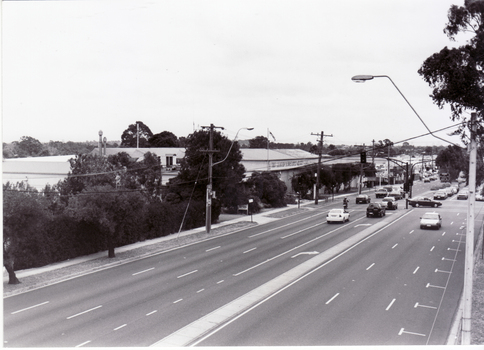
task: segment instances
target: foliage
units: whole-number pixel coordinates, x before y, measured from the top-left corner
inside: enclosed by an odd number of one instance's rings
[[[439,153],[435,160],[435,164],[444,172],[448,172],[452,180],[458,178],[460,171],[466,171],[468,168],[468,158],[465,153],[463,149],[454,145],[450,145],[444,150]]]
[[[268,141],[267,137],[262,136],[258,136],[254,138],[249,140],[249,148],[267,148],[269,140]]]
[[[441,108],[448,103],[451,108],[451,117],[453,121],[459,120],[466,121],[466,112],[471,111],[476,112],[479,126],[478,135],[482,135],[483,129],[482,123],[484,119],[484,2],[480,1],[471,2],[466,0],[464,8],[452,4],[448,14],[448,22],[444,30],[450,40],[455,41],[456,34],[467,32],[475,34],[466,44],[457,48],[445,48],[426,59],[418,72],[433,89],[431,96],[434,102]],[[465,123],[462,123],[457,133],[461,134],[462,141],[466,142]]]
[[[291,184],[293,191],[300,194],[301,198],[310,199],[313,187],[316,181],[314,175],[315,170],[309,169],[305,171],[294,176],[291,180]]]
[[[152,147],[179,147],[179,142],[177,137],[171,132],[167,131],[163,131],[163,132],[153,135],[149,140],[149,146]]]
[[[183,201],[191,197],[197,201],[205,201],[206,194],[206,190],[208,183],[208,155],[200,150],[208,150],[209,142],[209,131],[199,130],[188,136],[185,156],[181,163],[180,173],[175,178],[170,180],[169,185],[167,200],[174,201]],[[217,212],[221,206],[230,206],[235,205],[239,201],[238,197],[240,193],[238,187],[244,175],[245,169],[241,163],[242,157],[238,144],[232,142],[215,130],[213,133],[213,149],[219,151],[213,154],[212,179],[213,186],[211,187],[216,194],[216,199],[212,201],[212,214]]]
[[[105,185],[103,186],[91,186],[84,189],[81,193],[70,199],[66,212],[77,220],[95,224],[99,226],[100,232],[105,238],[108,249],[108,256],[111,258],[115,256],[114,249],[117,245],[139,240],[140,234],[143,230],[145,198],[137,191],[129,192],[116,190],[111,186]]]
[[[43,247],[43,224],[49,219],[49,214],[38,191],[22,182],[20,182],[15,185],[8,182],[3,186],[3,243],[4,265],[9,273],[10,278],[8,283],[19,283],[14,273],[13,276],[14,267],[23,268],[30,265],[39,266],[47,261]]]
[[[272,207],[282,207],[286,205],[284,199],[287,188],[284,182],[278,178],[277,174],[270,172],[254,172],[251,176],[247,181],[246,184],[249,190],[250,194],[256,196],[261,199],[262,203],[263,203]]]
[[[22,136],[20,140],[13,142],[14,148],[14,153],[16,157],[35,157],[48,155],[48,151],[44,147],[40,141],[32,137],[28,136]]]
[[[139,120],[138,122],[129,125],[127,129],[122,133],[121,138],[121,147],[127,147],[136,148],[138,143],[138,139],[137,135],[139,126],[139,148],[149,147],[149,140],[153,135],[149,127]]]

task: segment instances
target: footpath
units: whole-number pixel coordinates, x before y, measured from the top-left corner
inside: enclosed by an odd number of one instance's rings
[[[201,240],[212,239],[218,236],[235,233],[252,225],[260,225],[299,213],[303,210],[313,210],[327,206],[334,203],[340,203],[344,197],[348,197],[351,203],[350,208],[354,205],[355,192],[334,196],[333,200],[320,200],[318,205],[314,205],[314,201],[303,201],[299,204],[293,204],[282,208],[266,210],[254,215],[238,215],[221,214],[218,223],[211,225],[211,233],[207,235],[204,227],[189,230],[167,236],[136,243],[116,248],[116,258],[107,259],[107,251],[79,257],[41,267],[16,271],[16,276],[22,283],[15,285],[9,285],[7,272],[4,267],[3,282],[3,294],[4,298],[80,276],[157,254],[189,244],[193,244]],[[484,335],[482,330],[484,325],[484,261],[480,254],[476,254],[476,263],[474,271],[474,282],[473,305],[472,344],[484,344]],[[459,310],[456,316],[456,321],[450,335],[448,344],[455,344],[458,337],[458,326],[459,314],[463,310]]]

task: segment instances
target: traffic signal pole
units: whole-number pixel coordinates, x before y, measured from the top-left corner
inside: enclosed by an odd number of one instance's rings
[[[316,133],[311,133],[311,135],[320,136],[320,146],[318,152],[318,164],[316,177],[315,196],[315,202],[316,206],[318,204],[319,192],[320,176],[321,162],[323,146],[323,139],[325,136],[328,137],[333,137],[333,135],[324,135],[324,131],[320,131],[322,132],[320,134]]]

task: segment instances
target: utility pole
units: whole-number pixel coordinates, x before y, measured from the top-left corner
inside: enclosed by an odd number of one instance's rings
[[[318,164],[316,177],[317,177],[316,183],[315,194],[315,203],[317,206],[318,202],[319,192],[320,176],[321,160],[322,156],[323,144],[323,140],[325,136],[328,137],[333,137],[333,135],[324,135],[324,131],[320,131],[322,132],[320,134],[316,133],[311,133],[311,135],[318,136],[320,136],[320,146],[318,152],[319,157],[318,158]]]
[[[476,113],[471,113],[470,130],[469,169],[469,190],[467,214],[466,235],[465,263],[464,286],[464,306],[462,320],[462,345],[471,345],[472,302],[473,280],[474,256],[474,223],[476,180],[476,123]]]
[[[199,150],[203,153],[208,153],[209,157],[208,176],[208,183],[206,193],[206,234],[210,233],[211,227],[211,216],[212,194],[212,173],[213,153],[219,152],[219,150],[213,150],[213,132],[215,128],[225,129],[222,127],[217,127],[212,124],[209,126],[202,126],[202,129],[209,129],[209,146],[208,150]]]

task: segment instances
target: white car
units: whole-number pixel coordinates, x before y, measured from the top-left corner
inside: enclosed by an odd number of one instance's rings
[[[327,217],[327,223],[336,222],[343,222],[349,221],[350,216],[349,212],[348,212],[343,209],[332,209],[328,212]]]
[[[420,219],[420,227],[421,229],[426,228],[430,228],[434,227],[439,230],[442,225],[442,220],[441,215],[435,212],[426,212]]]

